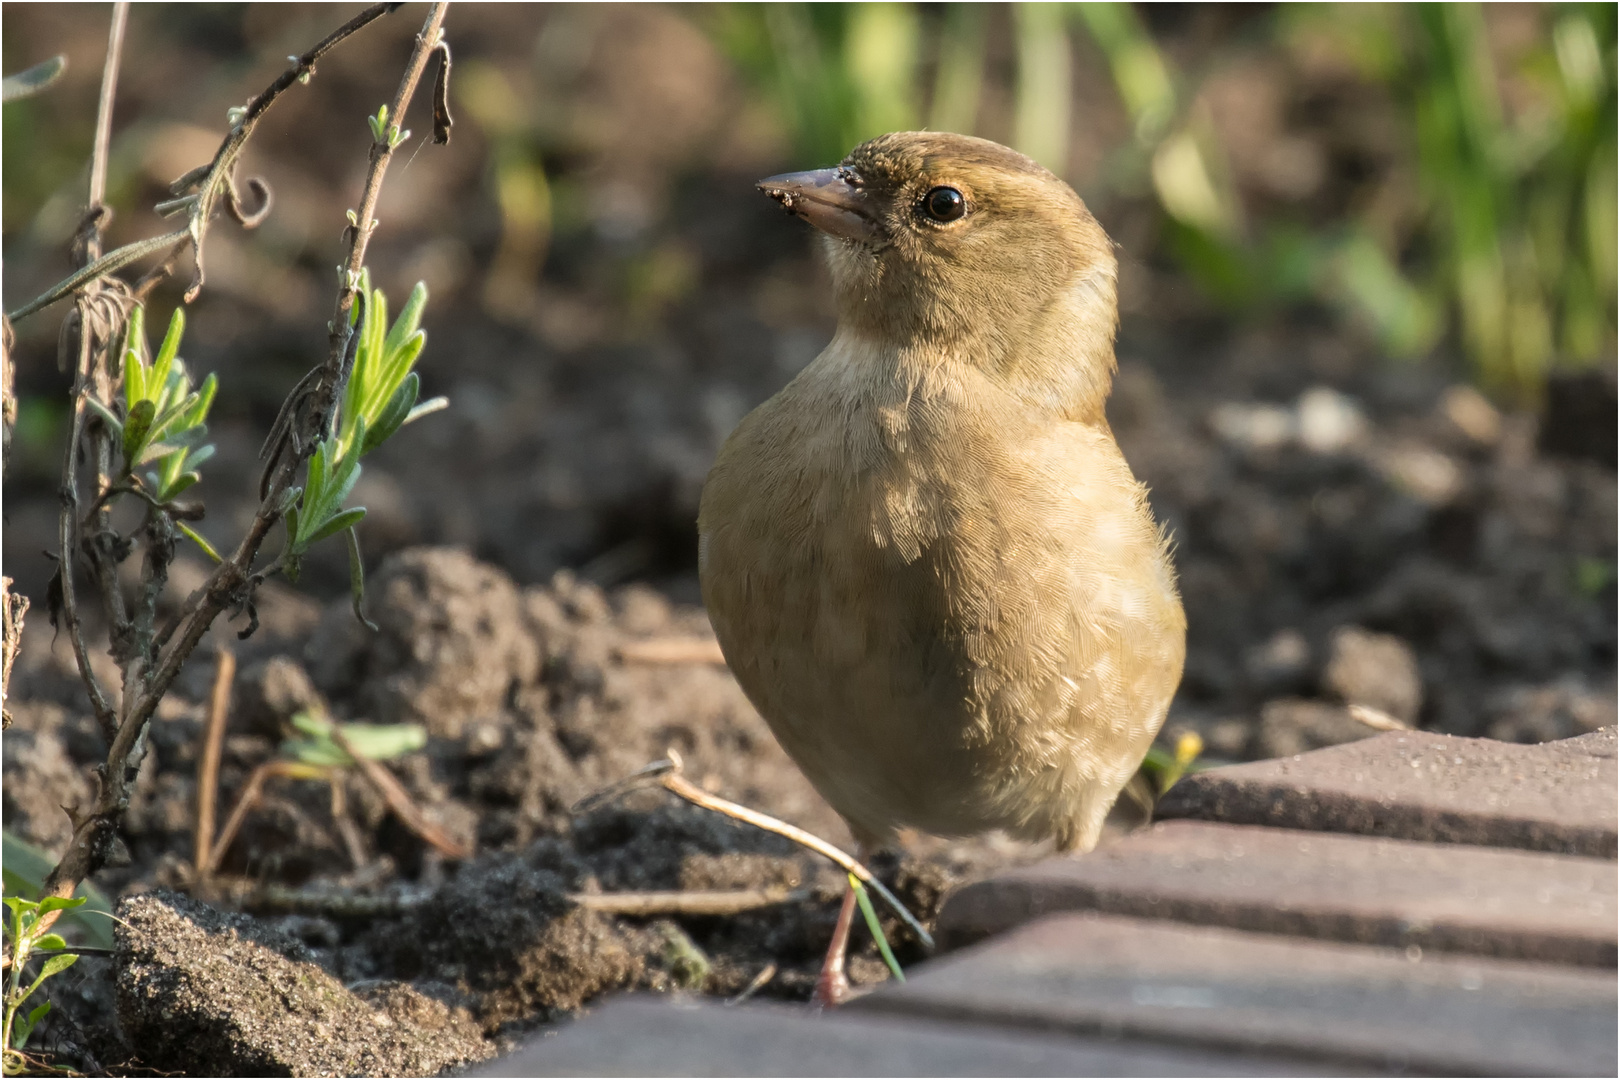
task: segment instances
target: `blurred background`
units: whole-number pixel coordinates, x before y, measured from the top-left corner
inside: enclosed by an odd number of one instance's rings
[[[404,125],[416,130],[385,183],[370,269],[397,304],[417,279],[430,287],[423,389],[453,403],[371,458],[356,493],[368,561],[419,543],[462,545],[526,585],[566,567],[603,586],[645,581],[676,601],[696,603],[694,509],[712,455],[737,421],[818,353],[834,321],[811,235],[752,189],[759,176],[834,163],[860,139],[919,126],[973,133],[1020,148],[1070,181],[1120,246],[1121,368],[1110,419],[1175,539],[1191,626],[1191,658],[1172,724],[1199,730],[1216,757],[1252,757],[1335,740],[1336,703],[1395,678],[1385,711],[1439,730],[1531,740],[1613,722],[1615,645],[1616,69],[1614,5],[1175,5],[1075,4],[467,5],[450,9],[455,137],[448,147],[429,146],[426,93]],[[208,286],[189,312],[188,363],[221,376],[202,533],[232,545],[248,517],[257,446],[290,386],[321,356],[345,209],[357,202],[369,136],[364,117],[391,94],[416,21],[407,9],[348,42],[278,104],[247,150],[244,172],[268,180],[276,208],[255,233],[224,222],[212,232]],[[132,10],[111,151],[112,243],[155,234],[167,182],[212,156],[226,116],[351,10],[329,5],[141,4]],[[62,276],[84,188],[109,9],[106,5],[6,5],[3,57],[8,74],[61,52],[70,64],[58,85],[4,112],[4,299],[12,310]],[[5,494],[5,569],[37,600],[48,576],[67,382],[54,363],[59,309],[18,326],[20,416]],[[340,544],[311,559],[303,586],[320,597],[341,595],[348,577]],[[179,301],[173,283],[156,294],[152,322]]]

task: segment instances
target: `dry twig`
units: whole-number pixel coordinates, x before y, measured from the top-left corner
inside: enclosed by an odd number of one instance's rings
[[[661,665],[705,664],[725,666],[726,662],[717,640],[709,638],[671,636],[629,641],[620,645],[616,651],[623,662]]]
[[[926,948],[934,948],[932,936],[887,887],[863,864],[847,853],[817,836],[774,817],[711,794],[692,784],[681,775],[682,758],[674,749],[668,749],[666,759],[651,763],[624,780],[582,800],[571,808],[571,813],[577,815],[617,798],[634,789],[655,783],[686,801],[789,839],[830,860],[877,893],[895,912]]]
[[[214,831],[219,769],[225,727],[236,666],[234,654],[223,648],[218,653],[216,673],[210,699],[210,705],[202,746],[198,755],[198,802],[195,835],[195,873],[199,880],[207,876],[213,867],[209,858],[212,848]]]
[[[580,907],[606,914],[633,916],[673,915],[704,916],[726,916],[766,907],[807,899],[810,895],[809,890],[800,889],[766,888],[747,890],[684,890],[586,894],[571,894],[569,898]]]
[[[468,857],[469,852],[434,823],[427,819],[398,779],[384,765],[361,754],[343,732],[339,725],[333,724],[329,734],[332,740],[354,760],[361,775],[369,781],[397,817],[423,840],[448,857],[460,859]]]

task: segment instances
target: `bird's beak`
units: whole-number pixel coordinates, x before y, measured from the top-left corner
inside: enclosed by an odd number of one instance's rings
[[[873,213],[869,195],[858,186],[848,169],[844,167],[776,175],[758,182],[757,187],[782,205],[789,213],[802,218],[833,237],[875,244],[885,239],[885,232]]]

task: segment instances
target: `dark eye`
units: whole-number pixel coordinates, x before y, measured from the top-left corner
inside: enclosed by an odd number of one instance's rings
[[[965,214],[966,206],[964,197],[957,189],[946,186],[939,186],[928,191],[924,197],[923,206],[925,213],[935,221],[946,222],[958,220]]]

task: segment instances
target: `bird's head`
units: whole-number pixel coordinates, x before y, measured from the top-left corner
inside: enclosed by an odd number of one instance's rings
[[[1026,156],[987,140],[947,133],[909,132],[885,135],[858,146],[835,168],[770,177],[757,186],[824,233],[842,329],[888,345],[958,355],[1017,385],[1021,393],[1050,402],[1067,412],[1099,412],[1113,372],[1116,261],[1108,237],[1070,186]]]

